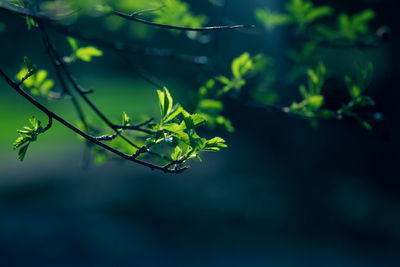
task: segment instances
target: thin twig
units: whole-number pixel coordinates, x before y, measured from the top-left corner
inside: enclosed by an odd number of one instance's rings
[[[157,23],[145,20],[137,17],[131,14],[127,14],[119,11],[112,11],[111,14],[121,17],[125,19],[152,26],[158,27],[160,28],[176,30],[185,31],[205,31],[226,30],[240,29],[247,28],[255,28],[255,25],[240,25],[224,26],[220,26],[198,27],[187,27],[170,25]]]

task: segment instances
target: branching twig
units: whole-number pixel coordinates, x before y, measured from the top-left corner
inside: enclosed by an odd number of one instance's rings
[[[59,54],[55,47],[51,42],[42,24],[39,21],[38,23],[45,38],[47,45],[47,51],[53,63],[61,69],[75,90],[86,103],[103,121],[107,126],[114,130],[115,134],[121,138],[127,143],[131,146],[140,149],[141,147],[130,140],[119,131],[121,127],[111,122],[100,110],[87,96],[87,91],[82,87],[80,85],[70,71],[67,65],[63,60]],[[153,132],[149,130],[140,128],[145,125],[129,128],[133,130],[149,134],[153,134]],[[167,157],[151,151],[147,152],[152,155],[166,160],[171,160]]]
[[[41,104],[34,99],[28,94],[23,90],[0,68],[0,75],[7,83],[11,87],[19,94],[32,104],[37,108],[43,112],[52,120],[52,119],[56,120],[71,130],[92,143],[99,146],[108,151],[122,158],[136,163],[150,168],[153,170],[159,170],[168,173],[180,173],[184,171],[190,167],[186,166],[178,169],[166,169],[162,166],[157,165],[135,158],[109,146],[101,142],[94,137],[82,131],[77,128],[55,113],[51,111]]]

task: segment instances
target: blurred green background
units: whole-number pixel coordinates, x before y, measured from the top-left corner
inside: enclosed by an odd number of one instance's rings
[[[376,99],[379,108],[386,116],[385,125],[371,133],[350,122],[324,122],[315,130],[307,122],[297,118],[242,106],[228,101],[226,114],[231,118],[237,130],[234,134],[217,133],[227,140],[229,148],[215,154],[204,155],[204,163],[193,163],[191,170],[179,175],[167,175],[132,164],[111,161],[103,165],[82,169],[84,146],[77,136],[58,124],[31,146],[25,162],[19,162],[11,145],[17,136],[16,130],[25,124],[30,115],[46,118],[1,81],[0,88],[0,257],[5,266],[400,266],[400,186],[398,171],[399,158],[398,89],[399,60],[396,9],[392,1],[377,0],[351,1],[317,1],[335,6],[338,11],[354,13],[366,8],[373,8],[378,14],[373,26],[388,25],[393,31],[389,41],[376,48],[341,51],[327,48],[323,51],[331,66],[337,66],[350,57],[373,60],[376,64],[376,76],[368,93]],[[200,65],[183,62],[173,57],[144,56],[140,54],[124,55],[166,84],[177,100],[190,107],[199,86],[214,74],[229,71],[230,60],[245,51],[264,52],[277,58],[277,67],[284,71],[287,67],[281,60],[288,46],[286,33],[282,31],[261,35],[253,35],[238,31],[213,32],[205,35],[211,42],[195,42],[184,35],[176,36],[161,30],[152,31],[144,26],[125,24],[121,30],[110,31],[109,25],[99,17],[79,20],[74,29],[87,35],[127,42],[133,46],[170,48],[180,53],[209,56],[210,64]],[[78,63],[71,69],[84,87],[97,90],[91,97],[112,119],[119,120],[122,111],[128,112],[134,119],[141,120],[141,115],[158,116],[155,88],[143,80],[112,51],[104,48],[104,56],[89,63]],[[10,74],[17,73],[26,54],[41,68],[52,70],[36,30],[27,31],[24,20],[0,12],[0,20],[7,25],[6,31],[0,33],[0,66]],[[193,11],[209,15],[210,24],[242,23],[256,24],[253,14],[255,8],[280,6],[280,1],[240,0],[225,1],[224,7],[215,7],[204,1],[189,1]],[[44,103],[72,121],[77,119],[67,99]],[[63,35],[51,30],[50,35],[65,54],[69,51]],[[285,97],[293,92],[278,92]]]

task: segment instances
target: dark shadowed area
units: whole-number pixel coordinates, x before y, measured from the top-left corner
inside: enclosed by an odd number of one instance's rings
[[[181,174],[165,174],[133,163],[111,160],[103,165],[83,168],[84,144],[76,135],[58,123],[30,147],[24,163],[19,162],[11,144],[18,136],[16,132],[33,115],[46,121],[43,115],[0,80],[0,266],[400,266],[400,254],[399,109],[399,52],[398,9],[393,1],[375,0],[313,1],[331,5],[339,12],[354,13],[366,8],[374,9],[377,15],[371,28],[388,25],[391,29],[390,38],[378,46],[366,49],[357,47],[345,51],[327,47],[321,51],[329,66],[340,66],[347,59],[372,60],[375,64],[375,76],[367,92],[377,101],[377,109],[385,115],[385,120],[371,132],[350,121],[322,121],[317,129],[301,118],[245,106],[234,100],[227,100],[225,113],[236,127],[235,133],[215,132],[225,139],[229,147],[217,153],[205,153],[202,162],[191,162],[191,169]],[[190,107],[199,87],[216,73],[228,73],[231,59],[246,51],[273,55],[277,69],[282,72],[289,68],[284,58],[289,44],[288,31],[277,30],[260,34],[243,30],[222,31],[206,33],[203,41],[194,41],[184,34],[177,36],[163,30],[149,31],[146,27],[114,29],[99,17],[80,19],[74,29],[89,36],[124,42],[132,46],[169,48],[183,54],[208,56],[210,61],[206,64],[194,64],[171,57],[128,55],[139,68],[151,74],[168,87],[182,104]],[[119,120],[122,110],[140,118],[142,114],[157,117],[159,112],[155,87],[145,81],[113,50],[102,47],[105,55],[91,62],[72,65],[71,70],[85,87],[96,91],[91,97],[112,119]],[[0,67],[11,74],[17,73],[25,56],[29,56],[36,64],[54,74],[36,29],[28,31],[24,20],[0,10],[0,22],[7,28],[0,32]],[[195,12],[206,14],[212,24],[258,24],[254,17],[254,9],[262,7],[277,8],[282,7],[281,0],[227,0],[222,8],[205,1],[187,1]],[[68,100],[51,101],[43,100],[45,104],[74,122],[78,120]],[[49,33],[62,51],[69,51],[64,35],[51,29]],[[285,101],[297,94],[284,87],[279,93]],[[216,135],[204,129],[205,136]]]

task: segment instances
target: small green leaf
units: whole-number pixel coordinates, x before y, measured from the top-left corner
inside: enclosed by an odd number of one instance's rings
[[[164,121],[165,123],[170,121],[174,119],[180,114],[183,112],[184,112],[184,110],[181,105],[178,104],[174,106],[168,114],[164,117]]]
[[[87,46],[89,47],[84,47],[78,48],[75,52],[76,57],[86,62],[90,62],[92,59],[92,57],[98,57],[103,55],[103,52],[95,47],[91,46]]]
[[[321,107],[323,105],[324,101],[324,96],[320,95],[313,95],[315,96],[311,96],[307,99],[309,106],[315,109],[317,109]]]
[[[22,136],[18,138],[14,141],[13,146],[13,148],[14,150],[19,148],[28,142],[29,142],[28,138],[26,136]],[[21,133],[20,131],[19,133]]]
[[[224,76],[218,76],[214,78],[216,79],[214,80],[216,80],[222,83],[223,84],[227,85],[231,83],[231,80],[228,78]]]
[[[221,112],[224,108],[224,105],[222,101],[211,99],[202,99],[198,104],[198,109],[199,109],[204,112],[205,111],[216,113],[217,113]]]
[[[274,12],[268,9],[256,9],[255,13],[257,20],[261,22],[269,31],[273,30],[275,27],[283,25],[288,24],[291,22],[291,18],[289,15],[280,13]]]
[[[231,68],[232,73],[235,78],[241,78],[247,71],[251,69],[253,63],[252,62],[249,53],[246,52],[241,55],[233,60]]]
[[[228,146],[225,144],[225,140],[219,137],[215,137],[207,141],[203,149],[203,150],[214,151],[218,151],[222,148],[226,148]]]
[[[164,86],[163,91],[159,90],[157,90],[157,95],[158,93],[160,107],[163,120],[169,113],[171,113],[173,105],[173,101],[172,97],[170,93],[166,87],[165,88]]]
[[[22,161],[25,157],[29,144],[37,140],[37,136],[45,132],[47,129],[41,127],[41,122],[36,119],[35,117],[31,117],[28,122],[32,125],[30,127],[26,126],[21,129],[16,131],[21,135],[13,142],[13,149],[15,150],[19,148],[18,154],[18,158]]]
[[[75,38],[69,37],[67,37],[67,41],[74,52],[75,51],[79,48],[78,42]]]
[[[36,67],[29,58],[25,56],[24,59],[24,63],[28,71],[28,72],[32,72],[36,70]]]
[[[37,27],[36,21],[32,18],[31,17],[27,17],[25,18],[28,30],[31,30],[32,28]]]
[[[122,118],[122,125],[125,126],[129,126],[131,123],[131,118],[124,112],[123,111]]]
[[[369,131],[372,131],[373,129],[372,125],[369,123],[365,121],[361,122],[361,125],[366,129]]]

